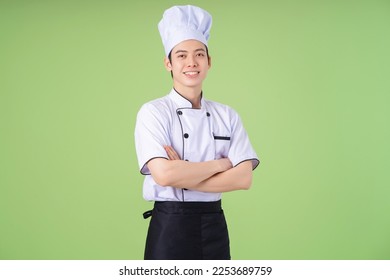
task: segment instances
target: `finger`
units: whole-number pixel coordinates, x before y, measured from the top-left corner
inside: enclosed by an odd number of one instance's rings
[[[164,147],[167,152],[168,156],[170,160],[180,160],[180,158],[175,150],[170,146],[166,146]]]
[[[178,160],[180,159],[178,155],[174,149],[172,147],[168,146],[164,146],[164,150],[165,149],[170,160]]]
[[[169,147],[170,152],[173,159],[176,160],[180,160],[180,158],[175,150],[171,147]]]
[[[166,152],[169,159],[169,160],[173,160],[171,151],[170,150],[168,146],[164,146],[164,148]]]

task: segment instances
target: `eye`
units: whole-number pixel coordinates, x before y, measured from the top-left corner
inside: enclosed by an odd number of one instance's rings
[[[206,56],[203,54],[205,53],[198,53],[197,56],[202,57]]]
[[[176,56],[179,58],[185,58],[185,55],[183,54]]]

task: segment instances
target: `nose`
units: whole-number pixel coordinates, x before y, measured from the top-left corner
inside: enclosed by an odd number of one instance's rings
[[[196,60],[195,57],[191,56],[188,56],[188,61],[187,63],[188,67],[196,67],[198,65]]]

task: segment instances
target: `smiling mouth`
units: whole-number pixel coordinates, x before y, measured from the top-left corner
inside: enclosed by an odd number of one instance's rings
[[[200,73],[199,71],[187,71],[185,72],[182,73],[186,75],[192,76],[196,75]]]

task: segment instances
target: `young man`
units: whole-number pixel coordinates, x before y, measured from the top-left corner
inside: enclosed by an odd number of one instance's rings
[[[145,177],[143,191],[144,198],[149,201],[155,201],[153,210],[145,213],[144,217],[152,216],[149,227],[144,258],[149,259],[231,259],[227,227],[221,204],[221,194],[225,192],[250,188],[252,180],[252,171],[260,162],[250,143],[249,139],[237,113],[228,106],[203,99],[202,84],[206,77],[211,64],[207,43],[211,26],[211,15],[199,7],[189,6],[175,6],[166,10],[158,26],[165,50],[164,68],[170,71],[173,79],[173,88],[168,95],[144,104],[138,113],[135,131],[135,141],[140,171]]]

